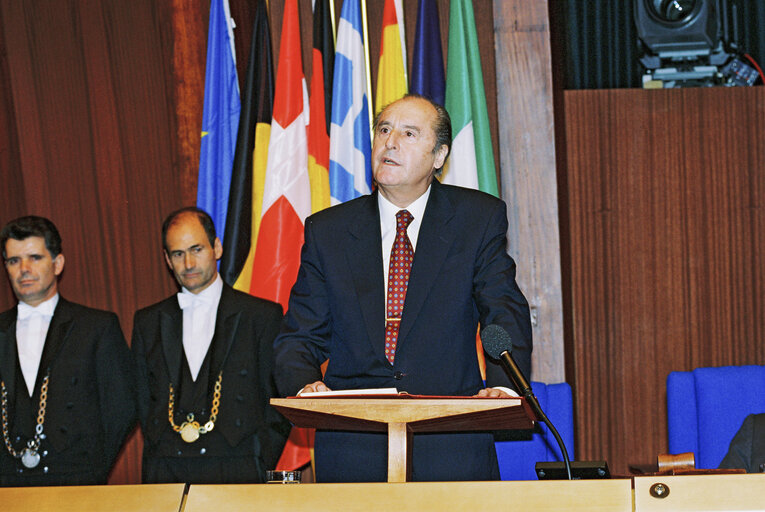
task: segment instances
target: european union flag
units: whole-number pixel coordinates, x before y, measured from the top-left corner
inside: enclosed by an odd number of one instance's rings
[[[228,0],[212,0],[210,10],[201,146],[197,201],[197,206],[212,215],[218,235],[222,238],[225,228],[228,200],[241,106],[235,60],[233,33]]]

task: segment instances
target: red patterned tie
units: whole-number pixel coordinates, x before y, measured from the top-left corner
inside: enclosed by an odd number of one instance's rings
[[[393,363],[401,319],[414,252],[407,233],[407,228],[414,217],[406,210],[400,210],[396,215],[397,222],[396,235],[390,257],[387,294],[385,344],[385,354],[390,363]]]

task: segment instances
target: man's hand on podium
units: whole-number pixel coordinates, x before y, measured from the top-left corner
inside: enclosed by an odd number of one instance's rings
[[[303,393],[314,392],[321,392],[332,391],[321,381],[316,381],[312,383],[305,386],[298,392],[297,396],[299,396]]]
[[[495,387],[493,388],[485,388],[480,390],[474,397],[481,398],[511,398],[519,396],[514,393],[510,389],[501,387]]]

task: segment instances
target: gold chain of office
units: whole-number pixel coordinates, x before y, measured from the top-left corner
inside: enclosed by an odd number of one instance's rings
[[[181,438],[188,443],[194,443],[203,434],[205,434],[213,430],[219,409],[222,384],[222,372],[221,370],[215,383],[210,418],[202,427],[200,423],[194,419],[194,413],[187,414],[186,421],[179,426],[174,422],[174,409],[175,395],[172,381],[169,385],[168,419],[171,426],[174,431],[180,433]]]
[[[39,451],[41,440],[45,437],[43,433],[47,401],[47,397],[49,378],[49,373],[44,376],[41,386],[34,438],[27,441],[27,447],[20,451],[14,449],[11,442],[9,429],[8,408],[8,394],[4,381],[0,381],[2,409],[2,432],[4,443],[9,453],[16,459],[21,459],[22,464],[26,467],[31,469],[37,466],[40,461],[40,456]]]

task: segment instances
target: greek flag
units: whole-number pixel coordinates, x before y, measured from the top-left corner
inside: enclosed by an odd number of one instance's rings
[[[338,29],[334,68],[330,136],[330,157],[329,172],[331,203],[337,204],[371,192],[372,181],[371,168],[371,147],[366,76],[366,68],[360,4],[358,0],[344,0]]]

